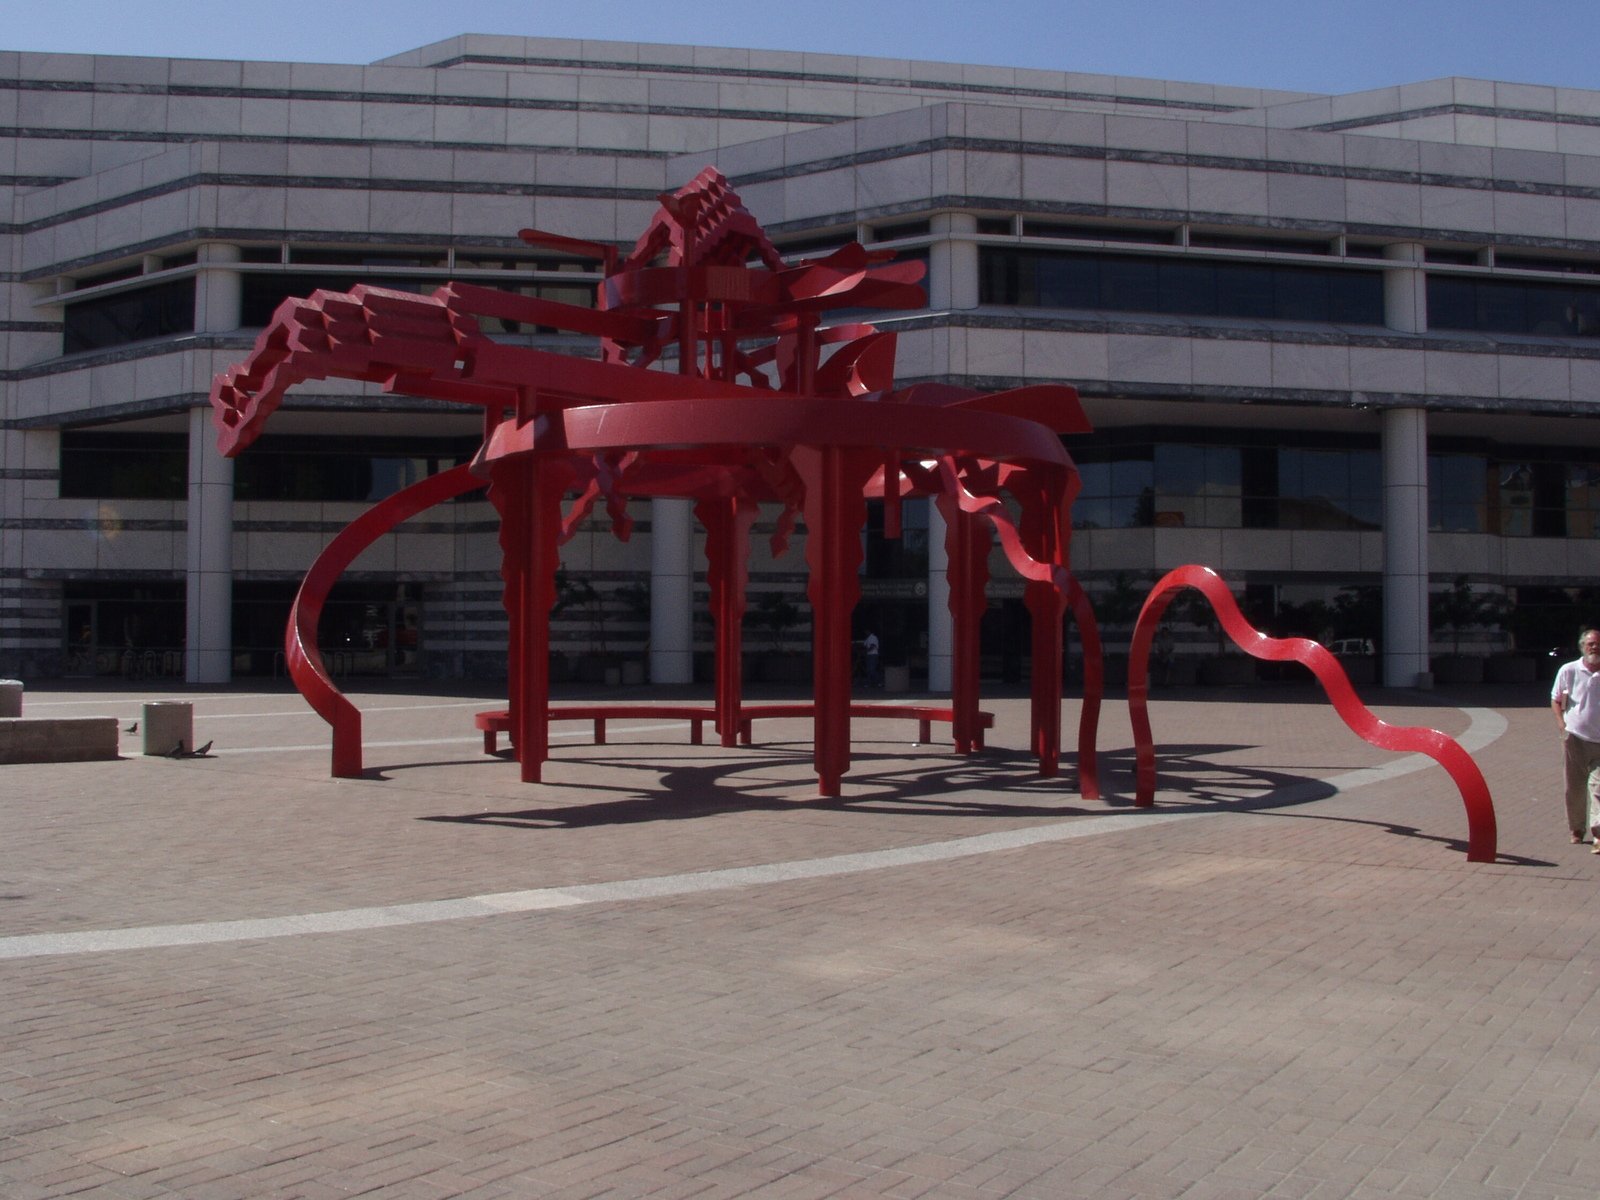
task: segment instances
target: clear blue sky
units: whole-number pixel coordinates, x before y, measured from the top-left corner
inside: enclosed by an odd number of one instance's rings
[[[806,50],[1071,70],[1322,92],[1350,91],[1452,75],[1600,89],[1600,8],[1591,0],[1100,0],[704,0],[698,4],[677,0],[323,0],[319,3],[223,0],[0,0],[0,49],[364,63],[464,32],[495,33]]]

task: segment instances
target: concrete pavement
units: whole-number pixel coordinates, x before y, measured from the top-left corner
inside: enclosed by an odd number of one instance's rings
[[[514,764],[482,756],[470,714],[496,697],[392,692],[364,696],[369,772],[363,780],[329,780],[326,729],[295,694],[238,688],[191,694],[208,759],[143,759],[129,734],[121,762],[0,766],[0,1021],[0,1193],[8,1197],[992,1197],[1592,1197],[1600,1188],[1596,889],[1600,857],[1567,843],[1559,791],[1559,746],[1540,692],[1374,693],[1384,720],[1438,727],[1473,744],[1497,802],[1501,860],[1468,865],[1462,804],[1443,770],[1365,747],[1307,687],[1169,695],[1151,706],[1163,767],[1158,809],[1134,813],[1126,706],[1109,702],[1101,740],[1108,800],[1079,801],[1071,779],[1036,780],[1025,756],[1026,702],[1000,699],[989,752],[961,760],[944,744],[914,748],[912,722],[858,722],[857,758],[839,803],[813,800],[805,725],[759,725],[757,748],[692,747],[678,722],[613,723],[604,748],[564,725],[545,785],[521,785]],[[25,713],[137,717],[140,702],[183,693],[82,693],[31,688]]]

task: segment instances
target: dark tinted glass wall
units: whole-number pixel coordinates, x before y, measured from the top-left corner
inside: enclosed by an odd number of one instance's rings
[[[66,430],[61,434],[59,495],[66,498],[182,500],[187,496],[187,439],[181,434],[113,433]]]
[[[980,301],[985,304],[1352,324],[1382,325],[1384,317],[1382,275],[1376,271],[1215,261],[1193,258],[1150,257],[986,247],[980,251]]]
[[[1568,337],[1600,337],[1600,288],[1454,276],[1430,276],[1427,281],[1428,328]]]
[[[420,281],[410,278],[385,278],[327,273],[308,273],[287,272],[266,274],[244,274],[241,287],[241,326],[245,328],[265,327],[269,322],[275,309],[287,298],[305,298],[318,289],[339,292],[348,291],[358,283],[395,290],[413,292],[432,292],[439,284],[435,281]]]
[[[469,460],[479,444],[476,439],[397,439],[377,440],[277,437],[268,434],[235,462],[235,497],[240,500],[342,502],[369,502],[379,500],[432,474]]]
[[[1134,427],[1104,431],[1066,441],[1084,483],[1072,513],[1076,528],[1183,527],[1332,530],[1373,530],[1381,524],[1381,460],[1375,437],[1310,435],[1282,430],[1244,430],[1206,431]]]
[[[75,353],[194,331],[194,279],[185,279],[65,305],[63,353]]]

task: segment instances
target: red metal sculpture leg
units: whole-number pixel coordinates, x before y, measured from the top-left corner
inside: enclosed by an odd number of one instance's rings
[[[1031,616],[1031,747],[1038,761],[1040,776],[1053,777],[1057,773],[1059,761],[1062,678],[1063,619],[1066,600],[1053,583],[1030,582],[1025,586],[1024,599]]]
[[[1070,579],[1067,591],[1067,603],[1073,613],[1083,649],[1083,696],[1080,713],[1078,755],[1079,785],[1080,794],[1086,799],[1099,799],[1101,794],[1098,778],[1096,737],[1104,687],[1103,652],[1096,619],[1086,593],[1075,579]]]
[[[693,510],[706,531],[707,574],[715,632],[715,724],[722,747],[734,747],[739,739],[742,698],[742,620],[746,608],[750,531],[758,514],[758,505],[742,497],[719,497],[702,501]]]
[[[528,498],[525,510],[527,567],[519,591],[522,652],[517,670],[519,691],[514,728],[516,732],[515,748],[523,782],[539,782],[549,751],[549,692],[550,614],[556,599],[555,577],[559,564],[558,544],[562,521],[561,502],[575,475],[562,460],[536,455],[527,487]]]
[[[1327,648],[1306,638],[1270,638],[1248,624],[1220,576],[1207,568],[1186,565],[1169,572],[1150,593],[1138,618],[1131,647],[1129,669],[1129,702],[1137,755],[1137,806],[1151,806],[1156,788],[1156,765],[1148,713],[1148,660],[1155,628],[1174,595],[1184,587],[1194,587],[1206,597],[1232,641],[1252,657],[1269,661],[1296,661],[1310,668],[1346,726],[1364,740],[1383,749],[1428,754],[1445,769],[1460,792],[1468,820],[1468,861],[1493,862],[1496,855],[1496,820],[1488,787],[1476,763],[1458,743],[1440,731],[1419,727],[1393,727],[1380,720],[1360,702],[1345,672]]]
[[[286,629],[285,654],[290,675],[304,697],[332,728],[332,774],[336,777],[357,777],[362,773],[361,712],[337,688],[326,669],[318,647],[317,628],[328,595],[342,573],[369,546],[406,519],[445,500],[482,487],[485,481],[472,475],[466,466],[460,466],[419,482],[383,500],[341,531],[315,560],[298,590]]]
[[[952,738],[957,754],[970,754],[983,743],[979,717],[980,691],[980,625],[986,606],[985,589],[988,577],[989,531],[983,520],[962,510],[955,497],[946,493],[936,500],[945,519],[950,608],[952,619]]]
[[[881,459],[865,452],[797,447],[792,457],[806,488],[802,509],[807,528],[806,555],[809,571],[808,593],[813,614],[814,763],[822,796],[840,796],[842,776],[848,768],[850,753],[851,653],[851,616],[859,596],[859,569],[862,558],[861,533],[867,515],[863,487]]]

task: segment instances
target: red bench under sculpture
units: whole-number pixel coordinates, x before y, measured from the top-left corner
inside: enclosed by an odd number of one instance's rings
[[[1078,730],[1078,788],[1086,799],[1099,796],[1095,743],[1103,680],[1100,641],[1089,599],[1068,570],[1070,511],[1080,480],[1060,436],[1090,430],[1074,388],[1044,384],[990,394],[934,383],[894,387],[895,336],[864,323],[821,325],[830,310],[921,308],[923,267],[852,243],[818,259],[786,262],[719,172],[709,168],[662,203],[632,251],[525,229],[524,242],[597,261],[603,272],[593,309],[453,281],[427,296],[367,286],[284,301],[246,360],[216,378],[211,396],[221,452],[232,457],[250,445],[292,385],[329,376],[374,382],[393,392],[475,406],[483,411],[483,442],[473,462],[419,482],[380,502],[335,537],[307,574],[291,612],[285,651],[295,685],[333,729],[333,775],[362,772],[361,714],[332,682],[317,647],[317,622],[334,582],[365,548],[413,514],[487,484],[500,524],[508,646],[509,708],[477,716],[488,747],[504,728],[526,781],[538,781],[549,752],[549,722],[565,715],[549,703],[549,628],[560,545],[602,501],[618,538],[628,537],[630,497],[687,497],[706,532],[707,576],[715,634],[715,698],[711,707],[588,704],[566,716],[591,720],[660,714],[712,720],[724,747],[749,740],[751,723],[762,716],[811,715],[820,794],[838,797],[850,757],[850,718],[889,710],[851,703],[851,628],[868,500],[883,502],[885,536],[898,537],[904,499],[928,495],[945,520],[952,619],[952,694],[949,706],[894,705],[893,715],[950,724],[958,753],[980,748],[990,715],[979,710],[979,637],[992,536],[1023,579],[1032,635],[1031,749],[1044,776],[1059,770],[1064,615],[1071,611],[1084,649],[1084,691]],[[781,555],[797,520],[804,520],[813,629],[813,702],[799,707],[744,704],[741,694],[741,641],[751,529],[761,502],[782,506],[772,550]],[[549,327],[599,338],[597,360],[491,340],[480,319]],[[1485,842],[1480,811],[1468,805],[1475,824],[1470,857],[1493,856],[1492,809]],[[1139,734],[1142,756],[1150,750],[1148,720]],[[1464,789],[1455,760],[1441,760]]]

